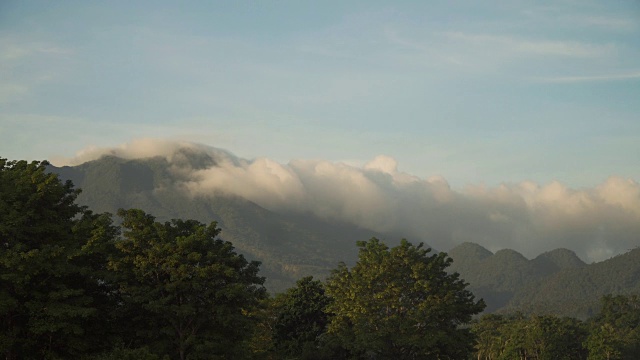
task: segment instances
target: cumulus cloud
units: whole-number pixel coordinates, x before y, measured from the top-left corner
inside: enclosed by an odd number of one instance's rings
[[[612,177],[596,187],[588,189],[571,189],[559,182],[541,185],[533,182],[500,185],[496,187],[470,186],[461,190],[453,190],[442,176],[435,176],[424,179],[399,171],[396,160],[387,156],[379,156],[363,166],[358,166],[321,160],[295,160],[282,164],[266,158],[240,159],[223,150],[185,142],[144,139],[114,148],[85,150],[70,162],[75,164],[109,155],[130,159],[157,156],[165,157],[181,180],[178,186],[193,196],[215,196],[225,194],[243,197],[271,210],[281,212],[308,212],[327,219],[348,221],[365,228],[406,237],[415,242],[424,241],[437,249],[446,251],[456,245],[466,241],[476,242],[494,251],[503,248],[512,248],[530,257],[560,247],[572,249],[586,261],[600,261],[639,245],[640,238],[640,186],[635,180]],[[194,158],[211,160],[193,162]]]

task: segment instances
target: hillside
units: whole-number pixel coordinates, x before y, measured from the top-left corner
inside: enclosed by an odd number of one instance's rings
[[[465,243],[451,250],[449,254],[454,261],[451,267],[451,271],[459,272],[464,279],[470,283],[471,290],[479,297],[484,298],[487,305],[486,312],[493,312],[506,306],[509,302],[524,285],[540,279],[545,272],[542,268],[538,268],[534,262],[530,261],[514,250],[506,249],[498,251],[494,254],[478,245]]]
[[[479,297],[484,298],[487,304],[486,312],[500,312],[504,313],[520,311],[525,313],[548,314],[586,318],[595,314],[599,307],[599,299],[606,294],[640,294],[640,248],[635,249],[602,262],[587,265],[568,249],[558,249],[544,253],[531,260],[512,250],[507,249],[498,251],[494,254],[477,244],[465,243],[454,248],[448,253],[454,261],[450,269],[459,273],[470,285],[470,289]]]
[[[261,274],[267,277],[266,285],[271,291],[278,292],[292,286],[296,280],[306,275],[312,275],[322,278],[341,261],[352,262],[357,256],[356,241],[369,239],[374,236],[387,239],[392,243],[400,238],[360,228],[351,224],[326,221],[309,214],[277,214],[242,198],[217,194],[205,197],[192,197],[180,187],[179,171],[171,171],[171,166],[176,166],[175,161],[171,164],[163,157],[132,160],[127,160],[111,156],[106,156],[98,160],[71,167],[50,168],[65,180],[71,180],[82,192],[78,199],[79,203],[87,206],[94,211],[115,213],[118,208],[139,208],[153,215],[159,220],[163,221],[175,218],[192,219],[207,223],[214,220],[222,230],[221,238],[232,242],[237,249],[248,257],[262,262]],[[194,157],[190,154],[185,154],[182,165],[194,167],[213,165],[216,160],[210,157]]]
[[[164,157],[140,159],[125,159],[109,156],[73,167],[50,168],[64,179],[68,179],[83,190],[77,201],[97,212],[116,212],[118,208],[140,208],[162,221],[174,218],[193,219],[207,223],[215,220],[222,230],[222,238],[232,242],[237,249],[248,257],[262,262],[261,274],[267,278],[266,285],[271,292],[279,292],[293,285],[295,281],[306,275],[323,278],[340,262],[352,263],[357,257],[355,241],[378,237],[393,247],[404,234],[382,234],[345,222],[329,221],[308,213],[279,213],[260,206],[244,198],[217,193],[192,195],[183,187],[190,180],[182,175],[188,170],[210,168],[219,162],[218,155],[179,150],[170,162]],[[635,250],[600,263],[587,265],[569,249],[557,249],[546,252],[530,260],[514,250],[504,249],[494,253],[474,243],[464,243],[448,251],[453,261],[450,270],[460,273],[477,297],[484,298],[487,304],[486,312],[509,312],[516,311],[546,313],[586,317],[592,314],[601,295],[611,293],[629,294],[640,292],[640,250]],[[416,244],[421,239],[409,239]]]
[[[602,262],[582,266],[563,269],[543,279],[526,285],[513,298],[504,311],[518,310],[543,314],[564,314],[581,318],[586,318],[596,313],[600,306],[599,301],[600,297],[607,294],[620,294],[627,295],[640,293],[640,247]]]

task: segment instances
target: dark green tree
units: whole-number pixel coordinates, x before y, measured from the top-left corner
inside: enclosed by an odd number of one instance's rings
[[[119,210],[118,215],[122,218],[123,238],[117,245],[119,253],[109,265],[118,277],[120,294],[123,302],[121,317],[130,319],[128,326],[134,332],[133,337],[141,342],[133,347],[147,345],[154,353],[167,354],[176,359],[242,358],[247,347],[245,342],[251,335],[252,322],[248,314],[266,295],[263,285],[264,278],[258,276],[259,262],[247,262],[243,256],[236,253],[231,243],[218,239],[220,231],[215,222],[205,225],[193,220],[175,220],[163,223],[156,222],[154,217],[139,210]]]
[[[422,244],[415,246],[404,239],[399,246],[390,249],[377,239],[373,238],[367,242],[358,242],[359,256],[357,263],[350,269],[343,264],[333,271],[326,284],[326,292],[332,299],[327,311],[334,314],[328,329],[329,335],[337,337],[355,358],[400,359],[463,359],[473,352],[473,336],[465,326],[474,314],[481,312],[485,306],[482,300],[476,301],[472,293],[466,289],[467,285],[457,274],[450,274],[446,271],[452,260],[444,253],[430,255],[431,249],[424,249]]]
[[[62,183],[56,175],[47,172],[47,162],[8,161],[0,158],[0,353],[7,359],[42,359],[67,358],[99,350],[103,346],[108,327],[102,313],[110,302],[108,285],[104,280],[106,265],[106,257],[117,234],[117,229],[111,225],[111,216],[93,214],[75,203],[79,190],[74,190],[71,182]]]
[[[585,324],[575,318],[560,318],[552,315],[526,317],[520,313],[507,316],[488,314],[473,323],[472,330],[476,336],[476,353],[475,358],[479,360],[504,359],[536,359],[541,360],[545,359],[552,360],[560,359],[571,360],[579,360],[586,359],[587,354],[586,349],[582,346],[588,335]]]
[[[602,323],[608,323],[618,328],[630,329],[634,329],[640,326],[640,296],[636,295],[616,295],[607,295],[601,298],[601,310],[595,318],[594,321]]]
[[[578,360],[583,359],[588,355],[582,345],[587,337],[587,332],[583,325],[579,320],[570,318],[560,318],[552,315],[540,316],[534,316],[528,318],[515,321],[512,327],[504,332],[510,335],[510,340],[509,345],[513,344],[518,344],[521,350],[520,354],[526,357],[542,360]],[[507,346],[506,354],[510,354],[508,350],[510,346]],[[505,359],[512,358],[507,355]]]
[[[588,350],[588,360],[618,360],[623,359],[624,343],[621,335],[609,322],[602,325],[593,327],[588,338],[585,342],[585,346]]]
[[[472,331],[474,334],[476,339],[475,346],[475,357],[479,360],[487,360],[498,359],[505,349],[507,337],[501,332],[505,325],[509,322],[508,318],[501,315],[493,314],[487,314],[478,319],[473,321],[472,326]]]
[[[313,280],[313,277],[309,276],[301,279],[297,282],[295,287],[291,288],[286,292],[277,296],[273,302],[275,309],[275,320],[272,340],[277,353],[288,359],[308,359],[319,355],[320,342],[319,338],[326,330],[329,319],[326,308],[330,300],[325,294],[324,285],[318,280]]]
[[[636,295],[606,295],[601,300],[601,309],[598,315],[593,319],[591,333],[585,345],[589,350],[589,359],[636,359],[640,351],[640,296]]]

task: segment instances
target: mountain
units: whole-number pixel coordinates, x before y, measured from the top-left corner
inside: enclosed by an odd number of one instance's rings
[[[163,222],[174,218],[193,219],[206,223],[216,221],[222,230],[222,238],[232,242],[238,251],[250,259],[262,261],[261,274],[267,278],[266,287],[273,292],[280,292],[290,287],[300,278],[307,275],[323,278],[342,261],[352,265],[357,258],[356,241],[378,237],[391,246],[396,245],[404,234],[384,234],[343,221],[327,220],[307,212],[279,212],[268,209],[244,198],[217,192],[193,195],[188,187],[198,169],[209,169],[223,162],[240,161],[223,152],[204,153],[187,149],[179,149],[170,157],[155,157],[139,159],[125,159],[114,156],[107,156],[72,167],[50,167],[64,180],[70,180],[82,191],[77,201],[96,212],[116,212],[118,208],[140,208]],[[556,249],[542,254],[530,260],[514,250],[504,249],[494,253],[479,245],[467,242],[453,248],[448,253],[453,260],[450,271],[460,273],[477,297],[485,299],[488,312],[510,312],[517,311],[588,317],[597,309],[599,298],[606,294],[628,294],[640,292],[640,248],[602,262],[587,265],[570,249]],[[409,239],[416,243],[421,239]]]
[[[607,294],[640,294],[640,247],[626,253],[598,263],[586,264],[573,252],[567,249],[558,249],[544,253],[531,260],[512,250],[506,249],[492,253],[478,244],[464,243],[452,249],[449,254],[453,261],[450,271],[459,272],[476,296],[484,299],[487,304],[486,312],[498,312],[507,313],[519,311],[524,313],[551,314],[576,317],[584,319],[593,315],[598,311],[600,298]]]
[[[325,220],[308,213],[284,214],[271,211],[243,198],[221,194],[212,194],[208,196],[192,196],[181,187],[187,179],[181,177],[180,167],[192,169],[205,168],[216,164],[217,159],[210,155],[181,150],[178,156],[173,156],[171,163],[164,157],[157,157],[141,159],[124,159],[109,155],[77,166],[53,167],[49,168],[64,180],[70,180],[82,191],[77,202],[87,206],[94,211],[115,213],[119,208],[139,208],[154,216],[160,221],[166,221],[174,218],[193,219],[206,223],[216,221],[222,230],[221,238],[229,241],[249,259],[262,261],[261,274],[267,278],[266,287],[273,292],[282,291],[291,286],[300,278],[307,275],[323,278],[341,261],[352,264],[357,257],[356,241],[369,239],[374,236],[383,239],[393,246],[401,237],[361,228],[351,224]]]
[[[487,304],[486,312],[493,312],[506,306],[523,285],[538,280],[544,272],[533,263],[516,251],[508,249],[499,250],[494,254],[479,245],[466,243],[453,248],[448,255],[454,260],[449,270],[460,273],[462,278],[470,283],[470,288],[476,296],[484,299]]]
[[[533,259],[534,266],[544,272],[549,274],[554,273],[560,270],[584,267],[586,265],[573,251],[559,248],[542,254]]]
[[[605,294],[640,294],[640,247],[599,263],[563,269],[539,281],[531,283],[521,289],[504,310],[506,311],[519,310],[527,312],[543,313],[559,313],[582,318],[586,318],[596,313],[600,307],[599,300]]]

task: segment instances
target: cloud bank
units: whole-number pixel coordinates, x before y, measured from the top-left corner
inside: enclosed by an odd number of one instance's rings
[[[318,160],[295,160],[282,164],[266,158],[241,159],[226,151],[202,145],[164,140],[143,139],[113,148],[93,148],[81,151],[76,158],[68,160],[67,164],[78,164],[108,154],[128,159],[158,156],[165,157],[181,180],[178,186],[193,196],[215,196],[221,194],[241,196],[271,210],[281,212],[309,212],[327,219],[348,221],[369,229],[403,236],[414,242],[424,241],[439,250],[446,251],[465,241],[476,242],[494,251],[504,248],[512,248],[531,258],[543,252],[561,247],[571,249],[587,261],[601,261],[640,245],[640,184],[634,180],[613,176],[594,188],[572,189],[556,181],[542,185],[527,181],[516,184],[503,184],[497,187],[471,186],[461,190],[453,190],[444,177],[435,176],[424,179],[399,171],[395,158],[382,155],[361,166]],[[193,161],[205,158],[212,161]]]

